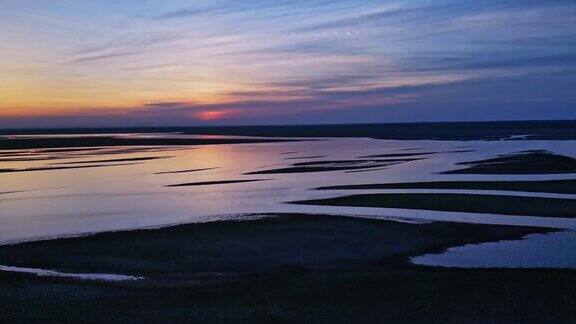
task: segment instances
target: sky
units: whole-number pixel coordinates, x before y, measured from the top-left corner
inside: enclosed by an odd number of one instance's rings
[[[576,119],[576,0],[355,0],[261,0],[239,1],[205,0],[0,0],[0,128],[39,127],[83,127],[292,124],[488,120]]]

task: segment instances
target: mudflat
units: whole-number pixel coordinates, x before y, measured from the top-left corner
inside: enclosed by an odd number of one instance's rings
[[[456,189],[479,190],[499,190],[512,191],[535,192],[570,194],[576,194],[576,180],[572,179],[566,180],[523,181],[446,181],[424,182],[385,183],[349,185],[345,185],[318,187],[316,190],[355,190],[378,189]]]
[[[526,152],[521,152],[507,155],[503,155],[493,158],[483,160],[457,163],[459,165],[464,165],[469,167],[462,169],[454,170],[443,172],[446,174],[545,174],[576,173],[576,159],[567,156],[554,154],[546,151],[530,151]]]
[[[368,194],[352,195],[333,198],[290,202],[294,204],[338,206],[372,207],[443,211],[513,215],[549,217],[565,217],[569,218],[576,217],[576,199],[567,199],[532,197],[510,196],[500,195],[441,193],[391,193],[387,194]]]
[[[349,269],[359,267],[381,268],[405,263],[409,257],[426,253],[439,252],[453,246],[506,239],[517,239],[532,233],[547,233],[555,230],[531,227],[470,224],[446,222],[414,223],[314,214],[276,214],[272,215],[253,215],[257,219],[238,221],[220,221],[208,223],[182,225],[157,229],[101,233],[86,237],[68,238],[0,246],[1,265],[32,268],[50,269],[71,272],[95,272],[146,275],[157,273],[253,273],[289,266],[326,269]]]
[[[90,322],[133,323],[145,321],[183,321],[192,319],[200,323],[229,322],[282,322],[293,323],[312,320],[342,323],[353,321],[372,323],[385,321],[468,322],[488,321],[569,322],[576,307],[576,271],[544,269],[456,269],[415,266],[407,262],[410,256],[444,249],[455,245],[519,238],[527,234],[551,230],[530,227],[466,224],[441,222],[416,224],[321,215],[281,214],[274,217],[247,221],[233,221],[183,225],[160,229],[102,233],[87,237],[55,239],[0,247],[0,257],[5,265],[54,269],[71,272],[101,271],[144,275],[143,283],[100,283],[34,276],[27,274],[0,272],[0,311],[6,321]],[[235,274],[231,280],[214,283],[202,282],[201,277],[206,273]]]

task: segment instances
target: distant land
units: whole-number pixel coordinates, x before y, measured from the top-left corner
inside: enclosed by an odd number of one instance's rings
[[[576,120],[540,120],[536,121],[441,122],[395,123],[365,124],[335,124],[301,125],[245,126],[204,126],[182,127],[138,127],[116,128],[62,128],[40,129],[0,129],[0,134],[6,135],[63,134],[94,134],[145,133],[166,133],[170,132],[186,134],[201,135],[259,136],[264,137],[367,137],[381,139],[406,140],[537,140],[576,140]]]

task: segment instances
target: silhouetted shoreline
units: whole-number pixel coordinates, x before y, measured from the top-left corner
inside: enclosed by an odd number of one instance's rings
[[[414,140],[498,140],[506,139],[513,140],[576,140],[576,120],[540,120],[538,121],[498,121],[476,122],[437,122],[403,123],[361,124],[288,125],[250,126],[208,126],[186,127],[136,127],[114,128],[65,128],[43,129],[10,129],[0,130],[0,134],[7,135],[38,134],[103,134],[136,133],[178,133],[198,135],[224,135],[274,137],[367,137],[383,139]]]
[[[507,239],[518,239],[529,233],[546,233],[556,230],[528,227],[437,222],[425,224],[411,224],[389,221],[318,215],[296,215],[292,214],[247,221],[231,221],[183,225],[159,229],[102,233],[87,237],[48,240],[0,247],[3,263],[22,267],[60,269],[70,272],[102,271],[143,275],[149,279],[123,283],[85,283],[63,278],[37,278],[28,274],[0,272],[0,310],[6,320],[90,320],[91,315],[99,311],[99,321],[175,320],[192,317],[199,322],[277,320],[295,321],[319,317],[336,322],[390,320],[470,320],[521,319],[528,314],[535,314],[534,319],[560,320],[569,318],[571,301],[561,296],[574,296],[576,288],[568,283],[576,277],[576,272],[564,270],[502,269],[450,269],[410,265],[409,256],[442,251],[451,246]],[[539,312],[552,306],[559,309],[555,312]],[[27,290],[25,301],[18,299],[22,290]],[[555,292],[542,288],[550,286],[559,287]]]

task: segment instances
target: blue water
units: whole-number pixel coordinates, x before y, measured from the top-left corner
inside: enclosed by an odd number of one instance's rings
[[[576,231],[563,231],[550,234],[535,234],[529,235],[522,240],[494,242],[451,248],[443,254],[428,254],[411,259],[414,264],[450,267],[470,267],[485,268],[492,267],[515,268],[569,268],[576,269]]]

